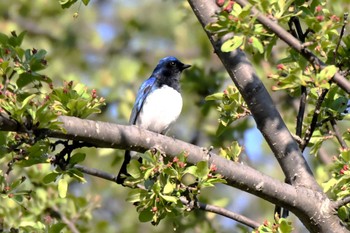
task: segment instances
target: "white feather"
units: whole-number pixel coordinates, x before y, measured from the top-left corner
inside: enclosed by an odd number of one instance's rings
[[[136,124],[146,129],[159,133],[164,133],[168,130],[172,123],[174,123],[180,114],[182,109],[183,104],[181,94],[174,89],[164,84],[162,87],[154,91],[148,95],[139,114],[137,118]]]

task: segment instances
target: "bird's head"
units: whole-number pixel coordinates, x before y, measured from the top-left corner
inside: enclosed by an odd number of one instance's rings
[[[157,66],[154,71],[155,74],[158,74],[166,76],[173,76],[171,75],[177,76],[185,69],[186,69],[192,66],[190,65],[188,65],[181,62],[176,58],[171,56],[169,56],[160,60]]]

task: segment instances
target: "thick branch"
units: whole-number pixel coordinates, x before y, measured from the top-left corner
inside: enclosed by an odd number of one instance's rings
[[[294,187],[279,181],[264,174],[246,165],[227,160],[212,153],[208,153],[205,149],[179,140],[142,129],[135,126],[127,126],[81,119],[73,117],[60,116],[59,119],[62,123],[66,133],[55,131],[42,131],[46,134],[41,136],[47,136],[64,139],[69,139],[77,141],[83,141],[98,147],[103,147],[125,149],[129,149],[141,152],[156,147],[163,151],[168,156],[173,158],[184,151],[188,152],[187,163],[195,164],[200,161],[207,160],[210,165],[214,164],[217,168],[217,172],[224,176],[228,185],[232,186],[257,196],[270,202],[281,206],[288,209],[297,215],[307,218],[309,225],[314,225],[326,218],[319,210],[326,212],[332,207],[332,203],[321,193],[302,187]],[[305,215],[303,208],[307,208],[313,215]],[[18,128],[15,124],[13,128],[6,127],[7,130],[17,130]],[[0,122],[2,121],[2,117],[0,114]],[[336,228],[339,232],[343,232]]]
[[[315,180],[309,167],[302,155],[297,144],[290,133],[275,106],[269,94],[263,84],[259,79],[254,70],[251,64],[241,50],[236,50],[229,53],[225,53],[221,51],[221,45],[224,39],[216,41],[213,35],[207,32],[208,37],[212,43],[216,53],[221,60],[244,99],[248,105],[256,122],[257,126],[265,138],[278,161],[287,179],[294,185],[309,187],[315,190],[320,190],[320,188]],[[196,15],[203,27],[215,20],[213,17],[218,9],[213,1],[205,1],[193,0],[189,2]]]
[[[279,113],[274,106],[272,100],[267,91],[255,73],[250,63],[241,50],[236,50],[229,53],[222,52],[220,48],[225,38],[218,41],[208,32],[206,32],[218,56],[221,60],[249,107],[256,122],[257,126],[265,138],[277,159],[286,177],[296,188],[301,201],[304,205],[289,209],[296,214],[306,227],[312,232],[347,232],[347,230],[342,226],[338,217],[333,214],[332,202],[326,197],[315,180],[310,169],[297,145],[283,121]],[[214,1],[210,0],[188,0],[193,10],[203,27],[215,20],[215,11],[219,10]],[[301,43],[291,35],[291,40]],[[345,84],[341,85],[337,82],[339,86],[346,87],[347,79]],[[300,188],[300,186],[308,187],[309,189]],[[322,202],[317,204],[316,199]],[[306,53],[310,56],[311,53]],[[276,24],[271,21],[270,23]],[[348,90],[350,90],[349,84]]]
[[[73,117],[62,116],[58,118],[63,124],[66,133],[58,131],[45,131],[46,136],[57,138],[83,141],[98,147],[125,149],[142,152],[155,147],[161,149],[167,156],[174,157],[185,151],[189,153],[187,161],[192,164],[207,160],[210,165],[215,163],[218,173],[224,176],[230,186],[235,187],[255,195],[264,199],[292,210],[295,208],[295,204],[298,200],[297,190],[292,186],[279,181],[243,164],[227,160],[220,156],[208,152],[202,148],[173,138],[145,130],[136,126],[119,125],[115,124],[81,119]],[[6,128],[8,130],[16,130],[17,128],[10,129]]]

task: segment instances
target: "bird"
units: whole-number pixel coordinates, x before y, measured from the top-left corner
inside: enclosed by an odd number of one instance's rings
[[[171,126],[177,119],[181,113],[183,102],[181,94],[180,79],[182,71],[192,66],[179,61],[176,57],[168,56],[161,59],[153,71],[150,77],[142,83],[138,91],[129,121],[129,125],[137,125],[137,126],[157,133],[164,134],[168,131]],[[132,156],[131,151],[127,150],[125,152],[124,159],[116,180],[118,184],[123,184],[128,175],[127,170],[127,166],[131,160]]]

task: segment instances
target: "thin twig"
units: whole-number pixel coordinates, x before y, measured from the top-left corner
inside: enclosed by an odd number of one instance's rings
[[[297,118],[296,131],[296,135],[299,137],[303,136],[302,135],[302,128],[304,116],[306,105],[307,93],[307,89],[305,86],[301,86],[301,95],[300,100],[298,113]]]
[[[69,220],[62,212],[61,213],[58,207],[54,205],[53,207],[52,205],[52,209],[59,214],[61,219],[62,219],[63,223],[65,223],[69,229],[72,233],[78,233],[80,232],[76,227],[73,221]]]
[[[336,47],[334,51],[334,64],[336,64],[337,56],[337,52],[339,48],[342,38],[346,29],[347,20],[348,16],[348,12],[346,12],[345,14],[344,12],[343,26],[342,26],[338,42]]]
[[[306,105],[307,93],[307,89],[305,86],[301,86],[301,94],[299,108],[297,118],[296,131],[296,135],[301,138],[302,134],[302,128],[305,111]],[[303,33],[299,19],[298,17],[293,16],[290,20],[288,24],[289,24],[290,30],[293,36],[298,39],[299,39],[304,45],[305,41],[306,34]]]
[[[308,144],[310,140],[317,125],[317,120],[320,113],[320,109],[325,97],[328,92],[328,89],[323,89],[321,94],[316,104],[314,113],[312,119],[312,120],[308,128],[305,133],[304,139],[304,143],[300,145],[301,151],[304,151]]]
[[[258,226],[262,225],[255,221],[244,216],[230,211],[221,207],[206,204],[198,202],[198,208],[202,210],[214,213],[231,219],[234,220],[254,229],[260,227]],[[111,181],[116,182],[117,176],[97,169],[85,167],[86,166],[78,165],[78,164],[74,166],[74,167],[81,171],[81,172],[107,180]],[[183,204],[188,205],[188,201],[180,198],[180,199]]]
[[[81,171],[82,172],[86,174],[88,174],[97,177],[107,180],[111,181],[116,182],[117,176],[97,169],[91,168],[86,167],[78,164],[77,163],[74,167]]]
[[[348,147],[346,143],[343,139],[340,132],[338,127],[337,124],[336,120],[333,118],[331,118],[330,121],[331,124],[335,135],[343,150],[344,149],[348,149]]]
[[[347,196],[340,200],[334,202],[333,207],[336,211],[337,210],[341,207],[345,205],[350,203],[350,195],[348,196]]]
[[[199,201],[198,205],[201,210],[204,210],[210,212],[215,213],[222,216],[232,219],[245,225],[254,229],[258,228],[261,224],[260,224],[257,222],[242,215],[235,213],[224,208],[212,205],[201,203]]]
[[[5,74],[3,77],[5,78],[4,81],[4,85],[2,91],[2,92],[6,93],[5,92],[7,89],[8,85],[10,82],[12,78],[16,72],[16,71],[13,70],[8,78]]]

